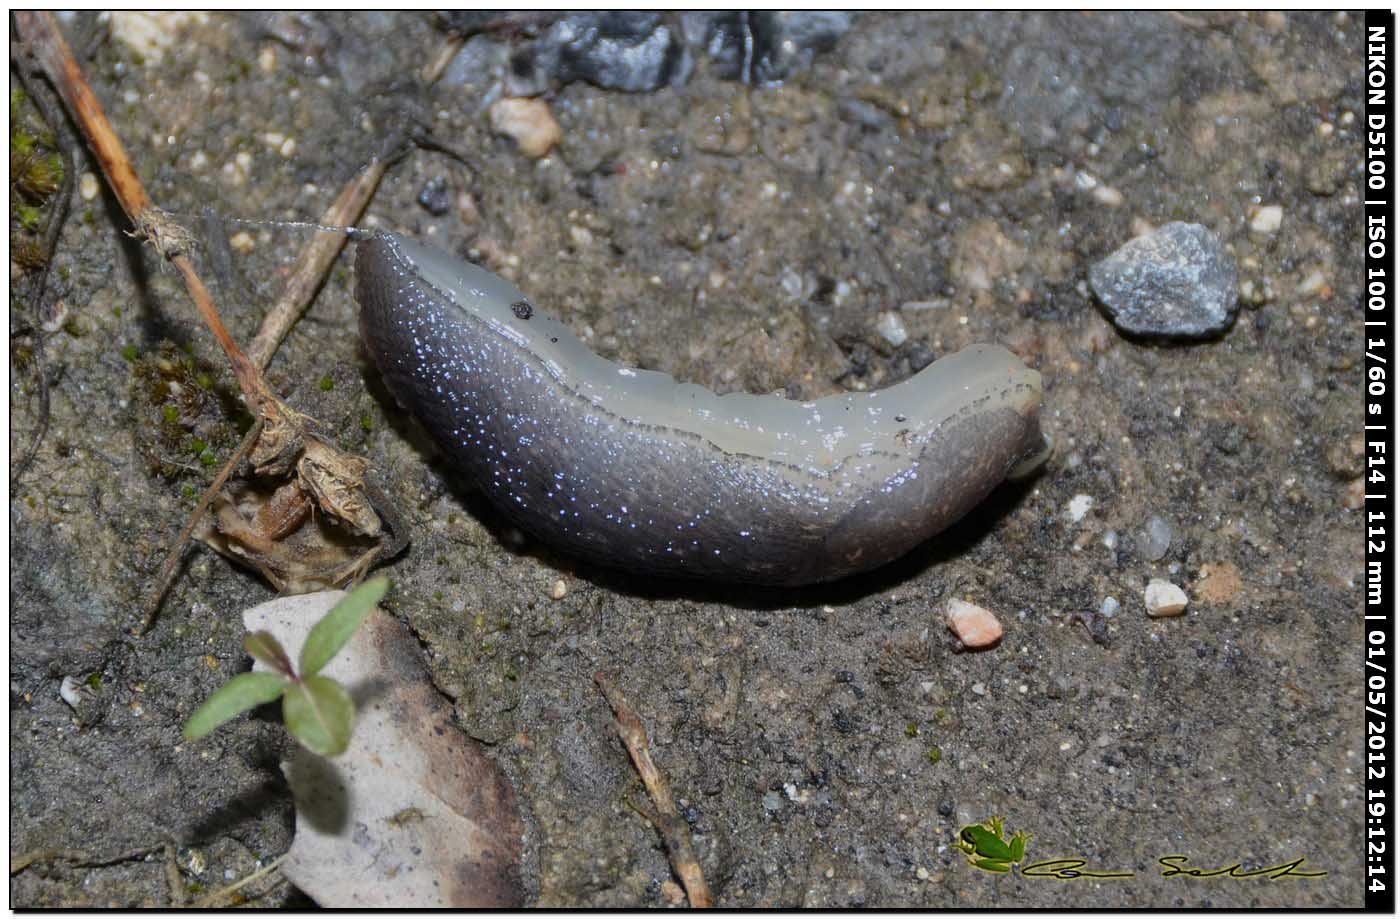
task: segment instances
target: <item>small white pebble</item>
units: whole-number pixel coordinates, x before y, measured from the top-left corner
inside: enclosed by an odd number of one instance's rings
[[[255,247],[255,240],[247,231],[240,231],[232,236],[229,240],[230,247],[241,254],[245,255],[251,252]]]
[[[921,866],[916,869],[916,877],[920,880],[927,880],[929,876],[928,870],[925,867]]]
[[[555,600],[559,600],[564,598],[568,593],[566,582],[562,579],[557,579],[554,583],[550,592],[550,596]]]
[[[60,685],[59,694],[63,701],[73,708],[77,708],[83,697],[83,685],[72,676],[64,676]]]
[[[1100,608],[1100,614],[1107,618],[1111,618],[1117,613],[1120,608],[1120,603],[1114,596],[1106,596],[1102,602]]]
[[[531,160],[541,158],[563,139],[563,131],[546,102],[535,98],[503,98],[494,103],[489,110],[489,117],[493,130],[514,140],[520,152]]]
[[[208,163],[208,155],[202,150],[194,152],[189,161],[189,168],[193,171],[200,171],[207,167]]]
[[[1092,496],[1085,494],[1078,494],[1072,497],[1068,504],[1066,513],[1072,522],[1077,523],[1081,521],[1089,511],[1093,504],[1093,500]]]
[[[285,158],[289,158],[295,153],[296,147],[296,143],[295,139],[289,137],[282,143],[278,149],[281,156]]]
[[[887,311],[880,314],[876,323],[876,329],[883,338],[893,346],[898,347],[905,343],[908,338],[908,333],[903,321],[897,313]]]
[[[1314,270],[1301,281],[1297,289],[1298,295],[1305,298],[1313,296],[1321,291],[1327,284],[1326,278],[1322,271]]]
[[[994,615],[986,609],[960,599],[951,599],[947,604],[945,611],[945,621],[948,627],[966,647],[976,649],[989,647],[997,643],[1003,635],[1003,629]]]
[[[277,54],[275,48],[270,45],[266,45],[259,51],[258,58],[259,68],[265,73],[273,73],[277,67]]]
[[[1273,234],[1280,229],[1283,218],[1283,209],[1280,205],[1256,206],[1252,211],[1249,225],[1250,231],[1261,234]]]
[[[80,196],[83,200],[90,201],[96,198],[100,190],[98,181],[95,175],[90,172],[85,172],[80,176],[79,185]]]
[[[1125,199],[1123,194],[1114,187],[1106,185],[1101,185],[1092,191],[1091,196],[1097,203],[1107,207],[1119,207],[1124,203]]]
[[[40,324],[43,331],[50,333],[59,331],[67,321],[70,313],[69,307],[65,299],[60,298],[55,303],[48,319]]]
[[[1147,586],[1144,599],[1148,615],[1154,618],[1177,616],[1184,612],[1188,604],[1188,597],[1180,587],[1168,581],[1160,579],[1152,579]]]
[[[986,694],[986,688],[983,682],[976,682],[971,686],[971,690],[975,695],[982,696]]]

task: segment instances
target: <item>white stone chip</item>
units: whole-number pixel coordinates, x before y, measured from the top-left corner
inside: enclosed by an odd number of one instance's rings
[[[1263,234],[1273,234],[1280,229],[1283,218],[1283,208],[1278,205],[1257,206],[1252,210],[1249,227],[1252,232]]]
[[[893,346],[898,347],[905,343],[908,338],[908,333],[904,323],[900,316],[893,312],[882,312],[877,319],[876,328],[880,335]]]
[[[1147,586],[1144,598],[1147,612],[1150,617],[1157,618],[1181,615],[1185,610],[1189,601],[1185,592],[1178,586],[1168,581],[1160,579],[1152,579]]]

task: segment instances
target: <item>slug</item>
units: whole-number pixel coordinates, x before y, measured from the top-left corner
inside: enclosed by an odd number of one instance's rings
[[[846,393],[807,402],[738,393],[723,396],[658,372],[628,368],[599,357],[504,278],[395,233],[377,232],[359,241],[355,269],[362,339],[389,389],[512,522],[537,539],[591,562],[648,575],[794,585],[831,581],[888,563],[963,516],[1009,474],[1034,468],[1049,451],[1039,429],[1040,377],[1004,348],[978,344],[941,359],[900,384],[872,393]]]

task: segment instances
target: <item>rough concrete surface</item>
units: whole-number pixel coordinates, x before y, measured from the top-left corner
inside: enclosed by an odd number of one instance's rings
[[[358,344],[348,252],[269,368],[277,392],[374,465],[411,524],[412,548],[386,569],[395,583],[384,607],[411,626],[462,730],[490,744],[525,809],[528,902],[545,906],[662,906],[675,891],[657,833],[627,803],[646,798],[591,676],[609,671],[641,715],[721,905],[785,907],[1356,907],[1362,903],[1361,524],[1353,504],[1359,477],[1362,23],[1359,13],[867,14],[778,86],[720,80],[700,57],[683,83],[633,95],[576,81],[544,92],[563,141],[536,161],[490,129],[491,66],[425,89],[416,75],[447,38],[429,14],[231,15],[138,24],[169,40],[145,45],[87,13],[61,21],[154,198],[167,211],[312,220],[395,127],[415,124],[471,161],[420,148],[393,166],[369,217],[499,269],[607,357],[718,388],[806,396],[888,385],[972,341],[1004,342],[1045,376],[1044,424],[1058,448],[1041,477],[1003,488],[962,523],[895,565],[866,577],[799,591],[656,583],[582,566],[514,535],[387,396]],[[217,889],[286,851],[292,831],[291,797],[277,769],[288,742],[272,711],[237,720],[196,745],[181,741],[180,723],[217,686],[247,667],[239,613],[274,594],[255,574],[193,549],[151,635],[129,636],[165,553],[245,421],[231,374],[173,274],[133,240],[106,190],[74,199],[49,286],[69,315],[46,339],[53,419],[37,458],[10,497],[10,855],[60,848],[105,858],[168,842],[171,850],[92,867],[45,857],[10,877],[13,906],[160,905]],[[1243,312],[1221,338],[1183,346],[1122,339],[1103,317],[1087,285],[1088,268],[1134,236],[1173,220],[1204,224],[1237,259]],[[250,340],[305,236],[301,231],[190,220],[206,244],[198,259],[235,337]],[[997,815],[1031,835],[1026,861],[1066,856],[1135,878],[1061,881],[978,871],[954,847],[959,827]],[[26,335],[10,339],[11,457],[21,455],[38,421],[36,371]],[[991,609],[1006,631],[995,649],[959,653],[942,619],[953,597]],[[1201,867],[1303,863],[1323,878],[1164,878],[1156,859],[1176,853]],[[1191,598],[1185,615],[1149,620],[1142,595],[1153,577],[1177,583]],[[255,906],[308,904],[296,889],[263,881],[246,890]],[[1255,207],[1279,205],[1283,216],[1271,233],[1250,230]],[[76,710],[59,697],[65,675],[88,688]],[[530,41],[528,24],[467,43]],[[171,380],[200,391],[168,412]]]

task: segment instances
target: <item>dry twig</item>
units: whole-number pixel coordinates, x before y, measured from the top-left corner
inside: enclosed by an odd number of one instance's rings
[[[652,759],[648,738],[641,721],[611,677],[599,671],[594,679],[614,712],[618,733],[656,808],[656,813],[650,813],[634,804],[634,809],[649,820],[660,833],[673,868],[685,889],[691,906],[695,908],[712,907],[714,902],[691,843],[690,828],[678,811],[667,779]]]
[[[282,341],[310,303],[348,238],[337,234],[317,233],[307,244],[292,271],[277,302],[266,315],[260,328],[249,347],[250,360],[260,369],[265,369]],[[378,187],[387,167],[387,160],[381,158],[369,164],[349,183],[318,221],[327,226],[351,226],[358,222]]]
[[[48,12],[15,11],[15,19],[27,49],[61,97],[79,127],[113,191],[140,236],[151,242],[179,271],[200,314],[224,350],[251,408],[261,413],[275,413],[277,402],[259,373],[229,334],[212,300],[186,254],[190,239],[169,216],[155,208],[112,126],[54,20]]]
[[[230,458],[219,471],[168,554],[155,588],[148,600],[139,634],[146,634],[153,625],[162,600],[174,576],[176,569],[196,527],[234,470],[250,451],[261,435],[262,424],[260,420],[254,423]]]
[[[10,864],[10,874],[14,876],[34,864],[61,861],[67,862],[77,867],[102,867],[143,858],[166,848],[167,842],[138,848],[109,856],[94,855],[80,850],[54,848],[34,850],[12,858]]]
[[[284,854],[262,868],[229,885],[214,892],[196,901],[191,905],[195,908],[208,908],[218,903],[225,897],[237,891],[248,884],[265,876],[279,868],[287,856]],[[263,893],[268,893],[283,881],[279,881]]]
[[[39,110],[45,122],[53,133],[63,164],[64,173],[61,186],[58,190],[44,232],[42,264],[30,290],[32,331],[40,403],[39,420],[25,453],[17,463],[10,482],[12,492],[34,459],[50,423],[50,397],[42,315],[44,296],[59,236],[67,219],[76,182],[76,176],[72,142],[68,138],[62,114],[37,88],[28,71],[30,65],[12,42],[11,47],[12,61],[16,62],[16,72],[27,95]]]
[[[381,521],[365,491],[366,462],[340,452],[312,433],[309,419],[282,403],[271,391],[260,371],[302,307],[294,305],[282,310],[259,346],[259,361],[252,360],[232,338],[187,254],[194,240],[177,222],[154,206],[77,62],[50,13],[19,11],[13,15],[25,47],[63,101],[82,132],[113,191],[140,236],[152,244],[179,272],[200,314],[227,356],[246,402],[258,422],[259,438],[247,451],[257,474],[292,477],[326,513],[341,521],[351,533],[376,538],[382,533]],[[331,246],[316,246],[300,267],[288,302],[305,301],[319,284],[319,273],[344,243],[337,239]],[[384,169],[372,166],[366,173],[368,181],[356,181],[343,193],[337,204],[348,209],[362,209]],[[183,537],[172,556],[183,548]],[[365,565],[376,556],[366,555]]]

